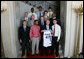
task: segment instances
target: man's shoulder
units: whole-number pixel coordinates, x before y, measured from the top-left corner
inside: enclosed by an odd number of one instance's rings
[[[58,24],[56,25],[60,28],[62,27]]]

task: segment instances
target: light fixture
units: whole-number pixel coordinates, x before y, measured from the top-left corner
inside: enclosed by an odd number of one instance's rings
[[[72,4],[73,6],[72,7],[76,13],[82,13],[83,11],[83,1],[73,1]]]
[[[7,10],[7,1],[1,1],[1,13]]]
[[[77,51],[76,56],[78,59],[79,55],[79,48],[80,40],[80,36],[81,26],[81,22],[82,18],[81,20],[83,13],[83,1],[73,1],[72,4],[73,6],[72,7],[74,11],[78,14],[79,18],[79,22],[78,33],[77,46],[76,53]]]

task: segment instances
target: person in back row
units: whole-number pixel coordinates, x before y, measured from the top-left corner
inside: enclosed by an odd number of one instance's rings
[[[37,19],[37,15],[34,11],[34,8],[31,8],[31,11],[28,16],[30,19],[32,14],[35,16],[35,21]]]
[[[44,15],[44,19],[45,21],[49,19],[48,12],[49,11],[45,10],[44,13],[43,17]]]
[[[54,19],[57,20],[57,25],[58,23],[61,27],[61,23],[59,18],[58,20],[55,13],[53,13],[52,16],[52,18],[50,18],[50,25],[52,26],[53,25],[53,21]]]
[[[43,16],[43,12],[45,11],[42,10],[42,6],[39,6],[38,8],[39,12],[38,10],[37,15],[38,20],[40,20],[40,17]]]
[[[53,12],[51,7],[49,7],[48,10],[48,15],[49,19],[53,17],[52,16]]]

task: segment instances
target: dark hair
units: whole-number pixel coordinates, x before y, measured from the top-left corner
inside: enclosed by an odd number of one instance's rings
[[[48,12],[46,9],[44,12]]]
[[[31,10],[34,10],[34,8],[31,8]]]
[[[26,23],[26,20],[23,20],[23,23],[25,21]]]
[[[42,6],[39,6],[39,8],[42,8]]]
[[[52,9],[50,6],[48,9]]]
[[[45,16],[42,16],[39,18],[43,17]]]
[[[43,14],[44,16],[46,11],[48,14],[48,12],[46,9]]]
[[[56,21],[58,20],[54,19],[52,20],[56,20]]]
[[[23,26],[23,22],[26,22],[26,20],[22,20],[21,22],[20,20],[20,26]]]
[[[34,20],[34,23],[37,21],[39,20]]]

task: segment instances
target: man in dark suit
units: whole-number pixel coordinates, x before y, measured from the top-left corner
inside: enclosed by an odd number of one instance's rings
[[[43,30],[43,26],[47,25],[46,24],[44,20],[44,17],[42,15],[39,21],[40,31]],[[40,49],[42,46],[43,36],[43,32],[39,32],[41,33],[41,38],[39,46]]]
[[[50,26],[54,25],[53,22],[53,20],[56,20],[57,21],[57,25],[58,23],[61,27],[61,23],[59,18],[58,20],[56,17],[56,14],[54,12],[52,15],[52,18],[50,18]]]
[[[25,47],[27,50],[27,55],[29,55],[29,28],[26,24],[26,20],[23,20],[23,24],[19,29],[19,35],[18,33],[19,37],[20,44],[21,42],[22,44],[22,58],[25,54]]]
[[[46,24],[47,25],[43,26],[43,30],[40,31],[44,33],[45,30],[51,30],[50,21],[48,20],[46,20]],[[45,54],[43,53],[46,52],[47,57],[49,54],[49,48],[51,47],[44,47],[42,44],[42,49],[41,47],[42,51],[41,49],[41,55]],[[43,41],[42,43],[43,44]],[[44,51],[44,49],[45,49],[45,50]]]

